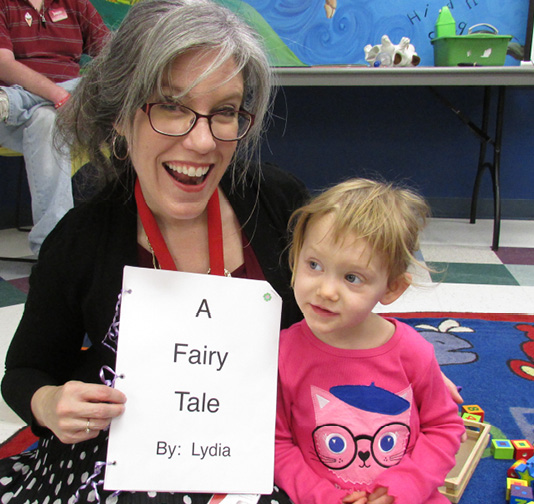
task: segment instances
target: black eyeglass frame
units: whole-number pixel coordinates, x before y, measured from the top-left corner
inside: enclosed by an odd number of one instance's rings
[[[151,126],[154,131],[165,136],[176,137],[183,137],[190,133],[197,123],[199,118],[205,118],[207,119],[210,131],[213,137],[217,140],[225,142],[232,142],[241,140],[250,132],[255,120],[255,115],[241,108],[237,113],[250,119],[247,130],[240,136],[231,140],[219,138],[213,133],[212,124],[212,117],[222,114],[224,111],[217,112],[205,115],[197,112],[189,107],[183,105],[175,102],[152,102],[146,103],[140,109],[147,114]],[[151,115],[150,116],[151,109],[156,105],[177,105],[192,112],[195,116],[195,120],[191,124],[189,128],[186,132],[179,134],[171,134],[160,131],[153,125]]]

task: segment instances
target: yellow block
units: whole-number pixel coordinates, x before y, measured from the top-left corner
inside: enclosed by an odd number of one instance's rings
[[[528,483],[524,480],[513,478],[507,478],[506,501],[510,500],[511,485],[514,485],[512,484],[528,487]]]

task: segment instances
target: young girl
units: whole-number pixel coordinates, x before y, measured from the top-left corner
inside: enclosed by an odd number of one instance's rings
[[[279,399],[277,417],[275,483],[285,489],[295,504],[312,503],[432,504],[450,502],[438,492],[454,462],[464,428],[456,406],[444,382],[431,344],[406,324],[371,312],[377,304],[391,304],[410,286],[411,277],[407,270],[418,247],[418,236],[429,212],[425,201],[412,191],[365,179],[354,179],[333,187],[293,214],[294,233],[290,254],[295,298],[306,319],[281,332],[279,375]]]

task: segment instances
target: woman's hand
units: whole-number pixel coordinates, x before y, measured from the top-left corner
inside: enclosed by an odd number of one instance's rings
[[[61,442],[68,444],[76,443],[97,437],[100,431],[108,427],[112,419],[121,415],[125,408],[126,396],[118,390],[104,385],[90,384],[77,381],[70,381],[61,386],[45,386],[38,389],[32,397],[31,408],[34,416],[38,424],[51,430]]]
[[[454,402],[460,405],[464,402],[460,394],[457,386],[442,372],[442,376],[445,383],[451,395]],[[465,431],[461,438],[461,442],[465,442],[467,439],[467,434]]]
[[[463,404],[463,399],[460,394],[456,385],[442,372],[442,376],[446,386],[450,393],[455,403],[459,404]]]

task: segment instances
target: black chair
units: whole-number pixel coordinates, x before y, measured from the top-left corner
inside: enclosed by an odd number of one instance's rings
[[[22,200],[23,186],[25,178],[25,167],[23,155],[20,153],[4,147],[0,146],[0,157],[14,157],[18,158],[17,167],[18,171],[17,192],[16,199],[15,224],[18,231],[25,232],[29,232],[32,227],[23,226],[22,221],[22,212],[23,204]],[[31,258],[0,256],[0,260],[5,261],[34,263],[37,259]]]

